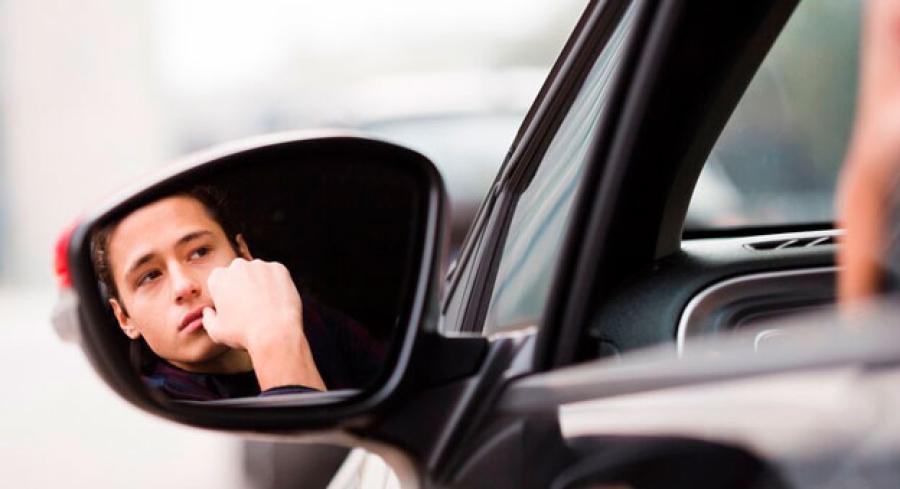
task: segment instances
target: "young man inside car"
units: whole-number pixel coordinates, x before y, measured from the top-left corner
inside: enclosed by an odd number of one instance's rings
[[[94,234],[92,248],[95,266],[118,324],[132,341],[132,353],[147,385],[180,400],[208,400],[280,393],[294,393],[363,386],[378,372],[383,352],[360,325],[342,315],[301,298],[288,270],[282,264],[254,259],[243,237],[223,214],[223,200],[213,188],[199,187],[163,198],[138,209]]]

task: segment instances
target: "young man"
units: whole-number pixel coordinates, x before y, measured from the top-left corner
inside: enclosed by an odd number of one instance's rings
[[[223,220],[212,190],[200,188],[163,198],[138,209],[97,233],[92,244],[97,272],[109,293],[109,303],[122,331],[135,342],[145,342],[156,358],[141,371],[147,384],[177,399],[205,400],[283,392],[299,392],[344,387],[361,387],[377,372],[382,353],[363,328],[342,316],[302,301],[287,269],[281,264],[253,259],[246,242]]]

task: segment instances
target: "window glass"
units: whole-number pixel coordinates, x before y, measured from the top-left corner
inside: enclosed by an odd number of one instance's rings
[[[626,35],[631,28],[634,15],[634,6],[630,6],[589,73],[573,104],[549,146],[532,180],[518,200],[504,246],[483,332],[487,334],[500,330],[536,324],[544,309],[567,220],[579,179],[584,168],[593,134],[607,103],[614,71],[623,53]]]
[[[822,222],[834,220],[833,203],[835,183],[849,137],[855,101],[860,7],[859,1],[837,0],[808,0],[800,3],[754,77],[711,152],[694,192],[686,224],[687,229]]]

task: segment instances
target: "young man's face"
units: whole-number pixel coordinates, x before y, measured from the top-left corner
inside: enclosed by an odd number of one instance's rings
[[[213,342],[202,327],[202,308],[214,306],[207,290],[207,278],[214,268],[227,266],[237,255],[219,224],[213,220],[199,201],[189,196],[174,196],[157,201],[135,211],[122,220],[110,235],[108,247],[111,272],[119,293],[119,300],[111,299],[111,305],[122,329],[132,339],[143,337],[156,354],[177,366],[192,371],[209,371],[216,358],[229,351],[228,347]],[[243,246],[242,254],[249,255]]]

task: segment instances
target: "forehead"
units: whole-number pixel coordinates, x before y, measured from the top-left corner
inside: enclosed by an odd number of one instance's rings
[[[178,239],[191,232],[201,230],[207,230],[224,237],[224,232],[216,221],[212,219],[204,205],[195,198],[187,196],[174,196],[158,200],[134,211],[122,219],[110,235],[108,247],[111,265],[115,275],[125,266],[133,260],[147,253],[160,252],[175,245]]]

